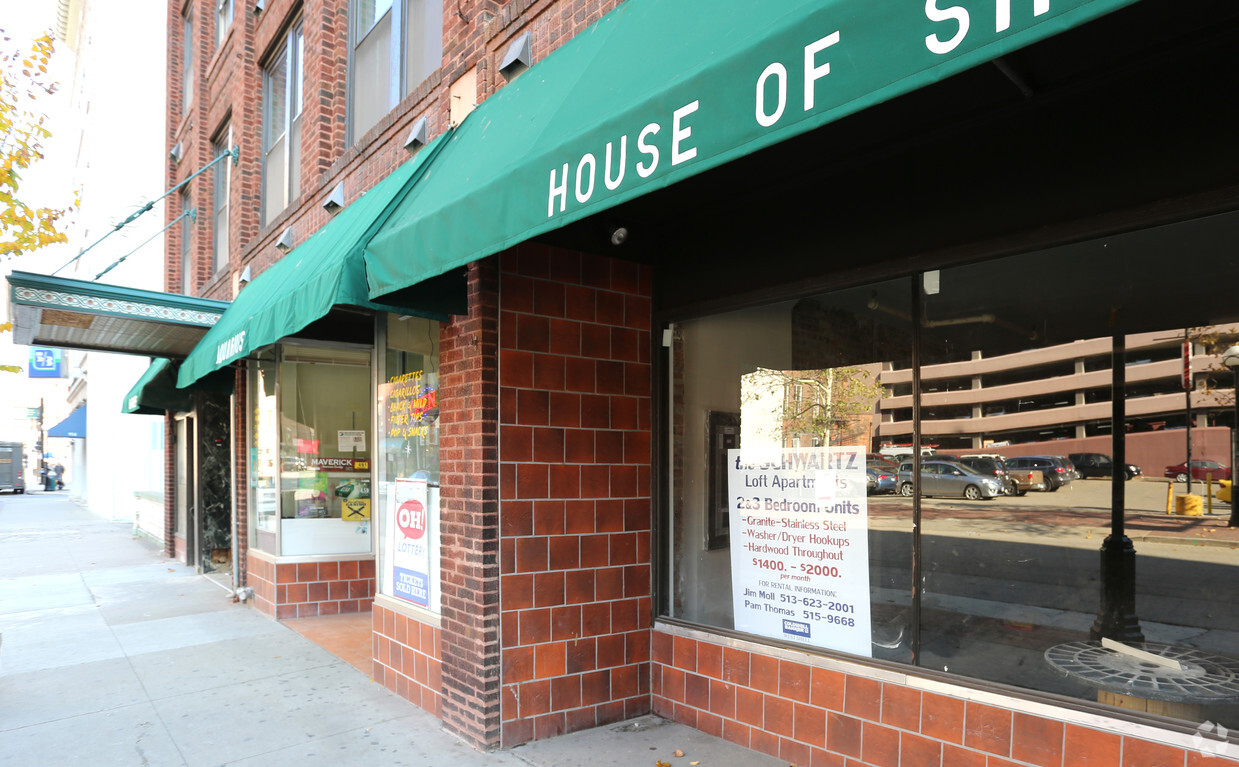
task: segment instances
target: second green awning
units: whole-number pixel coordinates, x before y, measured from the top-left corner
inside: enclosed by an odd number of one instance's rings
[[[335,306],[350,306],[420,315],[445,320],[444,313],[403,306],[374,303],[368,298],[362,248],[400,200],[415,186],[446,141],[445,133],[343,210],[304,242],[260,274],[242,290],[212,328],[182,363],[178,376],[178,385],[185,388],[209,373],[295,333],[327,315]]]
[[[147,369],[127,394],[122,405],[122,412],[128,414],[163,415],[167,411],[188,411],[192,406],[192,398],[189,392],[176,388],[176,371],[167,358],[154,358]]]
[[[386,222],[366,250],[370,298],[378,299],[467,263],[914,90],[1129,5],[1136,0],[1013,0],[963,5],[945,0],[724,0],[707,4],[680,0],[628,0],[486,100],[459,126],[433,168]],[[847,147],[823,147],[821,151],[846,153]]]

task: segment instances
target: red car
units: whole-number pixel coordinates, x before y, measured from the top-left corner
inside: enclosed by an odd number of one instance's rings
[[[1191,460],[1191,467],[1192,479],[1204,480],[1207,474],[1215,480],[1231,478],[1231,468],[1213,460]],[[1187,478],[1187,464],[1182,462],[1178,464],[1166,467],[1164,475],[1179,482],[1185,482]]]

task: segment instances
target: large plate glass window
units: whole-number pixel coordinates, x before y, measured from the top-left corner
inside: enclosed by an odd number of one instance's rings
[[[439,492],[440,486],[438,397],[439,389],[439,322],[413,317],[388,315],[381,334],[386,340],[381,347],[380,380],[377,392],[376,504],[379,523],[378,593],[433,612],[439,612]]]
[[[667,398],[671,403],[671,524],[670,613],[675,617],[808,645],[888,658],[909,658],[911,501],[895,493],[894,464],[870,454],[880,425],[878,404],[887,393],[880,378],[892,365],[908,366],[912,348],[909,281],[900,280],[860,290],[820,295],[677,323],[672,327]]]
[[[278,492],[279,480],[279,442],[277,392],[277,372],[274,349],[267,349],[259,352],[250,364],[248,376],[248,392],[250,408],[249,439],[249,453],[250,547],[271,554],[278,554],[278,536],[280,513]]]
[[[1236,422],[1236,371],[1227,368],[1225,351],[1239,343],[1239,307],[1232,294],[1239,272],[1227,250],[1239,232],[1239,214],[1226,214],[814,296],[675,323],[669,358],[670,616],[827,650],[893,660],[1015,691],[1020,689],[1233,729],[1239,725],[1239,597],[1219,584],[1239,583],[1239,550],[1232,542],[1230,487]],[[845,496],[846,466],[837,456],[853,449],[894,482],[870,484],[867,496]],[[1193,276],[1189,289],[1166,291],[1163,265],[1170,251]],[[867,540],[868,562],[853,554]]]
[[[269,553],[285,556],[364,554],[372,552],[370,523],[371,405],[371,353],[369,349],[282,344],[273,352],[260,353],[249,369],[251,410],[250,449],[251,546]]]

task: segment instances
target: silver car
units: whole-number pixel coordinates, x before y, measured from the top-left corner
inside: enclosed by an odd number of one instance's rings
[[[1004,494],[1003,481],[992,475],[983,475],[957,462],[937,460],[923,460],[921,464],[921,496],[961,497],[971,500],[990,499]],[[905,462],[900,465],[898,473],[898,490],[900,494],[909,497],[913,496],[913,487],[912,462]]]

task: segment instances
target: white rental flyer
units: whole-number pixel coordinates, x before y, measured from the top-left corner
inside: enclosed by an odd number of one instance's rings
[[[847,447],[731,449],[727,452],[734,621],[737,630],[871,657],[866,455],[862,447]]]

